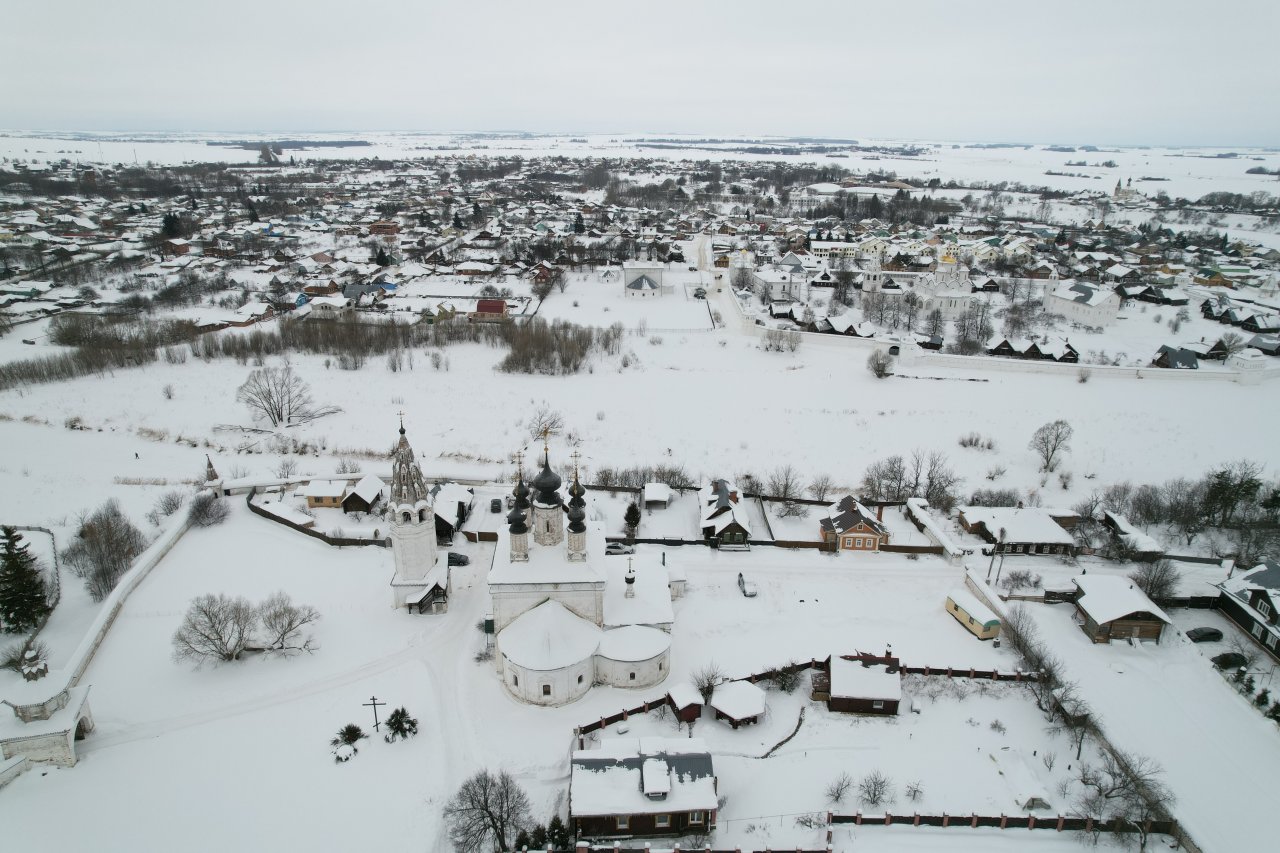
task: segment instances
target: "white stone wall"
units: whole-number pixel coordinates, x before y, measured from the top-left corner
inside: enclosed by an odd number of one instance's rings
[[[549,589],[545,585],[533,586],[504,584],[491,587],[492,608],[496,632],[500,632],[517,617],[548,599],[554,599],[579,616],[597,625],[603,624],[603,582],[598,583],[558,584]]]
[[[661,683],[666,677],[670,669],[670,650],[668,649],[650,660],[636,662],[626,661],[616,661],[596,655],[596,681],[602,684],[624,688],[647,688]]]
[[[34,762],[45,762],[67,767],[74,766],[76,761],[73,745],[74,729],[67,731],[56,732],[24,738],[15,738],[0,742],[0,757],[8,759],[21,755]]]
[[[508,692],[522,701],[532,704],[546,706],[557,706],[577,701],[590,690],[595,680],[593,657],[567,667],[551,671],[529,670],[515,664],[499,653],[503,683]]]

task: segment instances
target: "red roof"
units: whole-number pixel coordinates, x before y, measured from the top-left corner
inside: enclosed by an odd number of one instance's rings
[[[477,313],[496,314],[505,314],[507,305],[504,299],[479,299],[477,305]]]

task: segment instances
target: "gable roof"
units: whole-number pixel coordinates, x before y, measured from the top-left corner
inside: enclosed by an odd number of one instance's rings
[[[830,505],[827,516],[820,520],[821,529],[839,534],[856,527],[860,523],[873,532],[884,536],[887,532],[885,526],[864,506],[851,495],[847,495],[840,500]]]
[[[1077,605],[1096,622],[1101,625],[1134,613],[1142,612],[1152,614],[1168,625],[1171,621],[1167,614],[1158,606],[1127,577],[1095,574],[1078,576],[1072,579],[1081,593],[1076,600]]]

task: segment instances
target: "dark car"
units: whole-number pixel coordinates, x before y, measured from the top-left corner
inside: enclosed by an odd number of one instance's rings
[[[1216,656],[1211,659],[1214,665],[1220,669],[1237,669],[1247,665],[1247,658],[1242,654],[1234,652],[1227,652]]]
[[[448,566],[468,566],[470,561],[469,558],[465,555],[454,552],[448,552]]]
[[[502,509],[502,502],[501,498],[493,498],[490,502],[490,511],[493,513],[499,513]]]
[[[1221,630],[1209,627],[1200,627],[1187,630],[1186,633],[1187,638],[1196,643],[1203,642],[1219,641],[1223,639],[1223,634]]]

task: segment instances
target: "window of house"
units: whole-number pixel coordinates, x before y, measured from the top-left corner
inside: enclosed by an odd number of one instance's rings
[[[1269,634],[1266,640],[1266,645],[1270,648],[1274,650],[1277,645],[1277,638],[1275,634]]]
[[[968,616],[968,622],[970,625],[975,624],[974,618],[970,616],[969,618]]]
[[[1271,605],[1266,601],[1259,601],[1258,608],[1259,612],[1265,617],[1269,617],[1271,615],[1272,611]]]
[[[635,672],[631,672],[630,674],[629,672],[629,680],[634,681],[636,678],[636,674]]]
[[[873,700],[873,709],[879,710],[884,708],[884,701],[880,700]]]
[[[668,814],[660,814],[655,816],[655,827],[660,828],[668,828],[671,824],[671,816]]]
[[[850,548],[854,547],[853,543],[854,541],[852,537],[846,537],[844,543],[844,548]]]
[[[618,816],[616,819],[616,828],[619,830],[629,830],[629,816]]]
[[[542,696],[551,696],[551,686],[548,684],[542,684]]]
[[[1261,638],[1263,632],[1263,628],[1261,624],[1255,623],[1251,630],[1252,635],[1256,638]]]
[[[854,548],[863,548],[863,540],[860,538],[856,538],[854,541]]]
[[[692,825],[700,825],[704,823],[705,819],[705,813],[702,811],[694,811],[689,813],[689,823]]]

